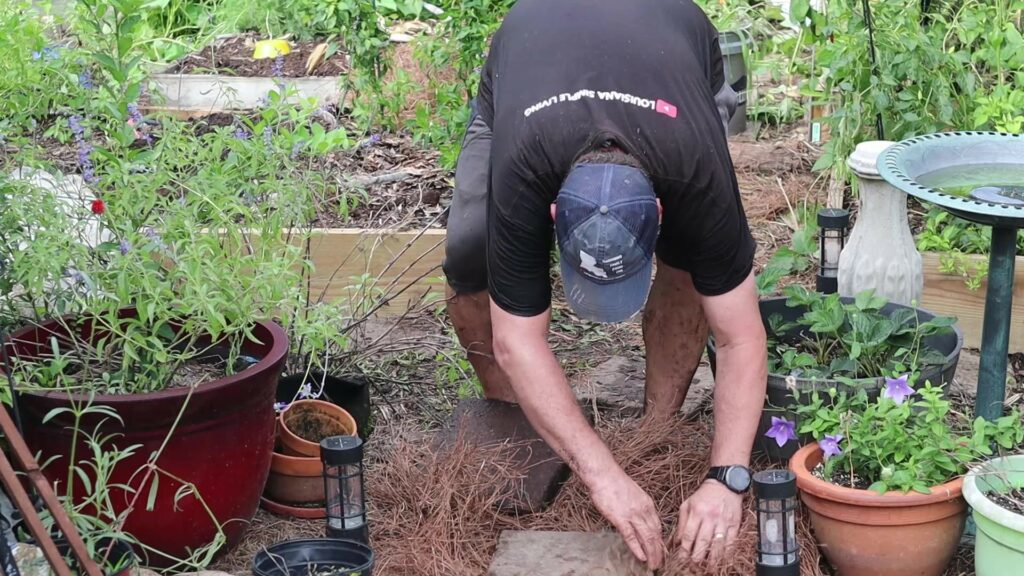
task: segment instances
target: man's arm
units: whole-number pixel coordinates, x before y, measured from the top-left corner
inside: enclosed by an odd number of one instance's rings
[[[510,314],[492,302],[491,313],[494,352],[497,361],[508,376],[524,413],[540,435],[570,466],[589,489],[597,508],[616,528],[635,555],[653,569],[660,567],[663,554],[661,523],[652,500],[624,472],[585,418],[557,360],[547,344],[550,309],[537,316],[525,317]]]
[[[714,437],[711,455],[711,466],[748,465],[752,446],[764,402],[767,374],[767,349],[766,336],[760,314],[753,271],[744,282],[726,294],[702,298],[702,305],[716,342],[717,358],[714,399]],[[716,481],[708,480],[681,506],[680,521],[676,538],[680,545],[680,554],[701,562],[710,549],[712,560],[716,561],[735,540],[742,517],[742,496],[734,493]]]

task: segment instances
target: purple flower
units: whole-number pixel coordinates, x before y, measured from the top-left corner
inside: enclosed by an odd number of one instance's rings
[[[368,138],[361,143],[359,147],[366,147],[375,145],[381,141],[381,136],[378,134],[373,134]]]
[[[30,54],[33,60],[43,60],[47,62],[53,61],[58,59],[59,55],[53,47],[47,46],[40,51],[34,51]]]
[[[94,166],[90,157],[93,149],[92,145],[85,137],[84,132],[84,128],[81,123],[81,117],[77,115],[73,115],[68,119],[69,127],[73,133],[77,149],[77,160],[80,168],[81,168],[84,181],[89,184],[94,184],[97,180],[95,175]]]
[[[283,76],[284,70],[284,59],[282,55],[278,55],[275,59],[272,65],[271,70],[271,75],[276,78]]]
[[[79,74],[79,84],[82,88],[89,89],[94,89],[94,84],[91,70],[85,67]]]
[[[831,457],[840,455],[842,451],[839,445],[843,439],[843,435],[839,434],[827,435],[821,440],[818,443],[826,459]]]
[[[250,134],[243,128],[240,127],[235,130],[234,137],[239,140],[249,140]]]
[[[298,397],[304,399],[309,398],[313,396],[311,383],[307,382],[301,386],[298,392]]]
[[[904,375],[899,378],[893,379],[887,377],[885,388],[882,393],[883,397],[892,399],[898,405],[903,403],[906,398],[914,394],[915,390],[908,385],[908,375]]]
[[[153,228],[149,227],[144,227],[143,232],[144,236],[153,242],[157,245],[159,249],[163,250],[167,250],[167,246],[163,241],[161,237]]]
[[[129,117],[129,121],[135,124],[141,124],[143,121],[143,117],[138,107],[137,103],[132,102],[127,105],[127,110]]]
[[[262,135],[265,146],[269,149],[273,149],[273,140],[272,142],[273,133],[271,127],[268,125],[262,129]]]
[[[127,239],[121,239],[119,242],[119,251],[122,256],[127,255],[131,249],[131,245]]]
[[[290,155],[290,159],[296,159],[305,145],[305,141],[298,141],[293,144]]]
[[[289,405],[285,402],[278,402],[273,405],[275,412],[280,412]]]
[[[773,417],[771,426],[764,436],[774,439],[779,447],[784,446],[788,441],[797,439],[795,431],[795,423],[789,421],[784,418]]]
[[[144,120],[143,116],[140,111],[137,104],[133,102],[127,105],[128,119],[127,123],[131,126],[135,128],[135,137],[144,141],[148,144],[152,144],[152,136],[142,128]]]
[[[73,115],[68,119],[69,126],[73,133],[76,137],[80,137],[84,135],[84,129],[81,124],[81,117],[77,115]]]

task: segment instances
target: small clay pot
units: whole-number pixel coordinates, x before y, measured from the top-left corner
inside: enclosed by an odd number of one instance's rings
[[[880,495],[876,492],[842,487],[817,478],[811,471],[822,461],[822,451],[816,444],[807,444],[792,456],[789,466],[796,476],[802,502],[809,511],[814,533],[827,559],[840,575],[905,576],[941,576],[955,553],[965,525],[967,505],[961,494],[962,478],[931,488],[931,494],[890,492]]]
[[[303,423],[314,424],[325,430],[331,431],[325,436],[338,435],[357,436],[357,426],[353,417],[345,410],[331,403],[318,400],[299,400],[292,403],[283,410],[279,417],[281,443],[285,454],[295,456],[306,456],[319,458],[320,453],[319,442],[313,442],[300,437],[296,432],[296,427]]]
[[[291,505],[323,504],[325,498],[322,462],[319,457],[297,456],[286,455],[275,451],[272,455],[271,468],[264,491],[264,496],[273,502]]]

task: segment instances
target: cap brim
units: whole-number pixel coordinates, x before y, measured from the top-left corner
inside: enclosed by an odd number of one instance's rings
[[[560,262],[561,276],[567,301],[576,315],[591,321],[603,323],[616,323],[628,320],[643,308],[650,290],[653,266],[653,258],[649,259],[638,271],[631,276],[610,284],[601,284],[593,282],[578,272],[575,267],[562,258]]]

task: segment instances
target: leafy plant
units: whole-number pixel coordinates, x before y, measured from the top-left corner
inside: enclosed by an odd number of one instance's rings
[[[844,162],[857,142],[878,137],[875,118],[880,114],[887,140],[899,140],[924,133],[967,128],[1005,130],[1020,126],[1020,89],[1024,88],[1024,76],[1019,74],[1024,56],[1019,15],[1024,6],[1023,0],[935,0],[925,12],[918,0],[887,0],[871,3],[877,70],[872,66],[866,20],[859,3],[829,0],[820,13],[804,1],[792,4],[793,19],[797,22],[811,21],[806,28],[817,49],[816,58],[820,69],[806,80],[806,90],[821,99],[833,99],[834,107],[828,119],[832,135],[815,169],[830,169],[844,182],[849,174]]]
[[[812,434],[826,455],[820,477],[831,482],[858,480],[863,484],[850,487],[868,488],[881,494],[890,491],[930,493],[930,489],[966,472],[967,464],[984,456],[992,456],[994,449],[1015,449],[1024,439],[1021,415],[1016,410],[991,422],[979,417],[971,422],[953,413],[949,400],[943,397],[942,390],[927,383],[915,390],[911,387],[913,380],[905,377],[888,379],[886,388],[877,400],[870,401],[862,388],[853,396],[831,389],[826,396],[813,391],[811,401],[795,408],[801,420],[800,432]]]
[[[939,316],[922,323],[913,309],[901,308],[889,313],[881,313],[888,301],[869,290],[858,293],[852,303],[843,303],[838,294],[825,295],[794,284],[784,289],[787,306],[806,310],[795,322],[785,322],[781,314],[769,316],[769,372],[812,378],[876,378],[882,375],[943,363],[946,359],[936,351],[922,345],[923,338],[949,330],[956,320],[951,317]],[[781,335],[799,333],[796,338]]]

